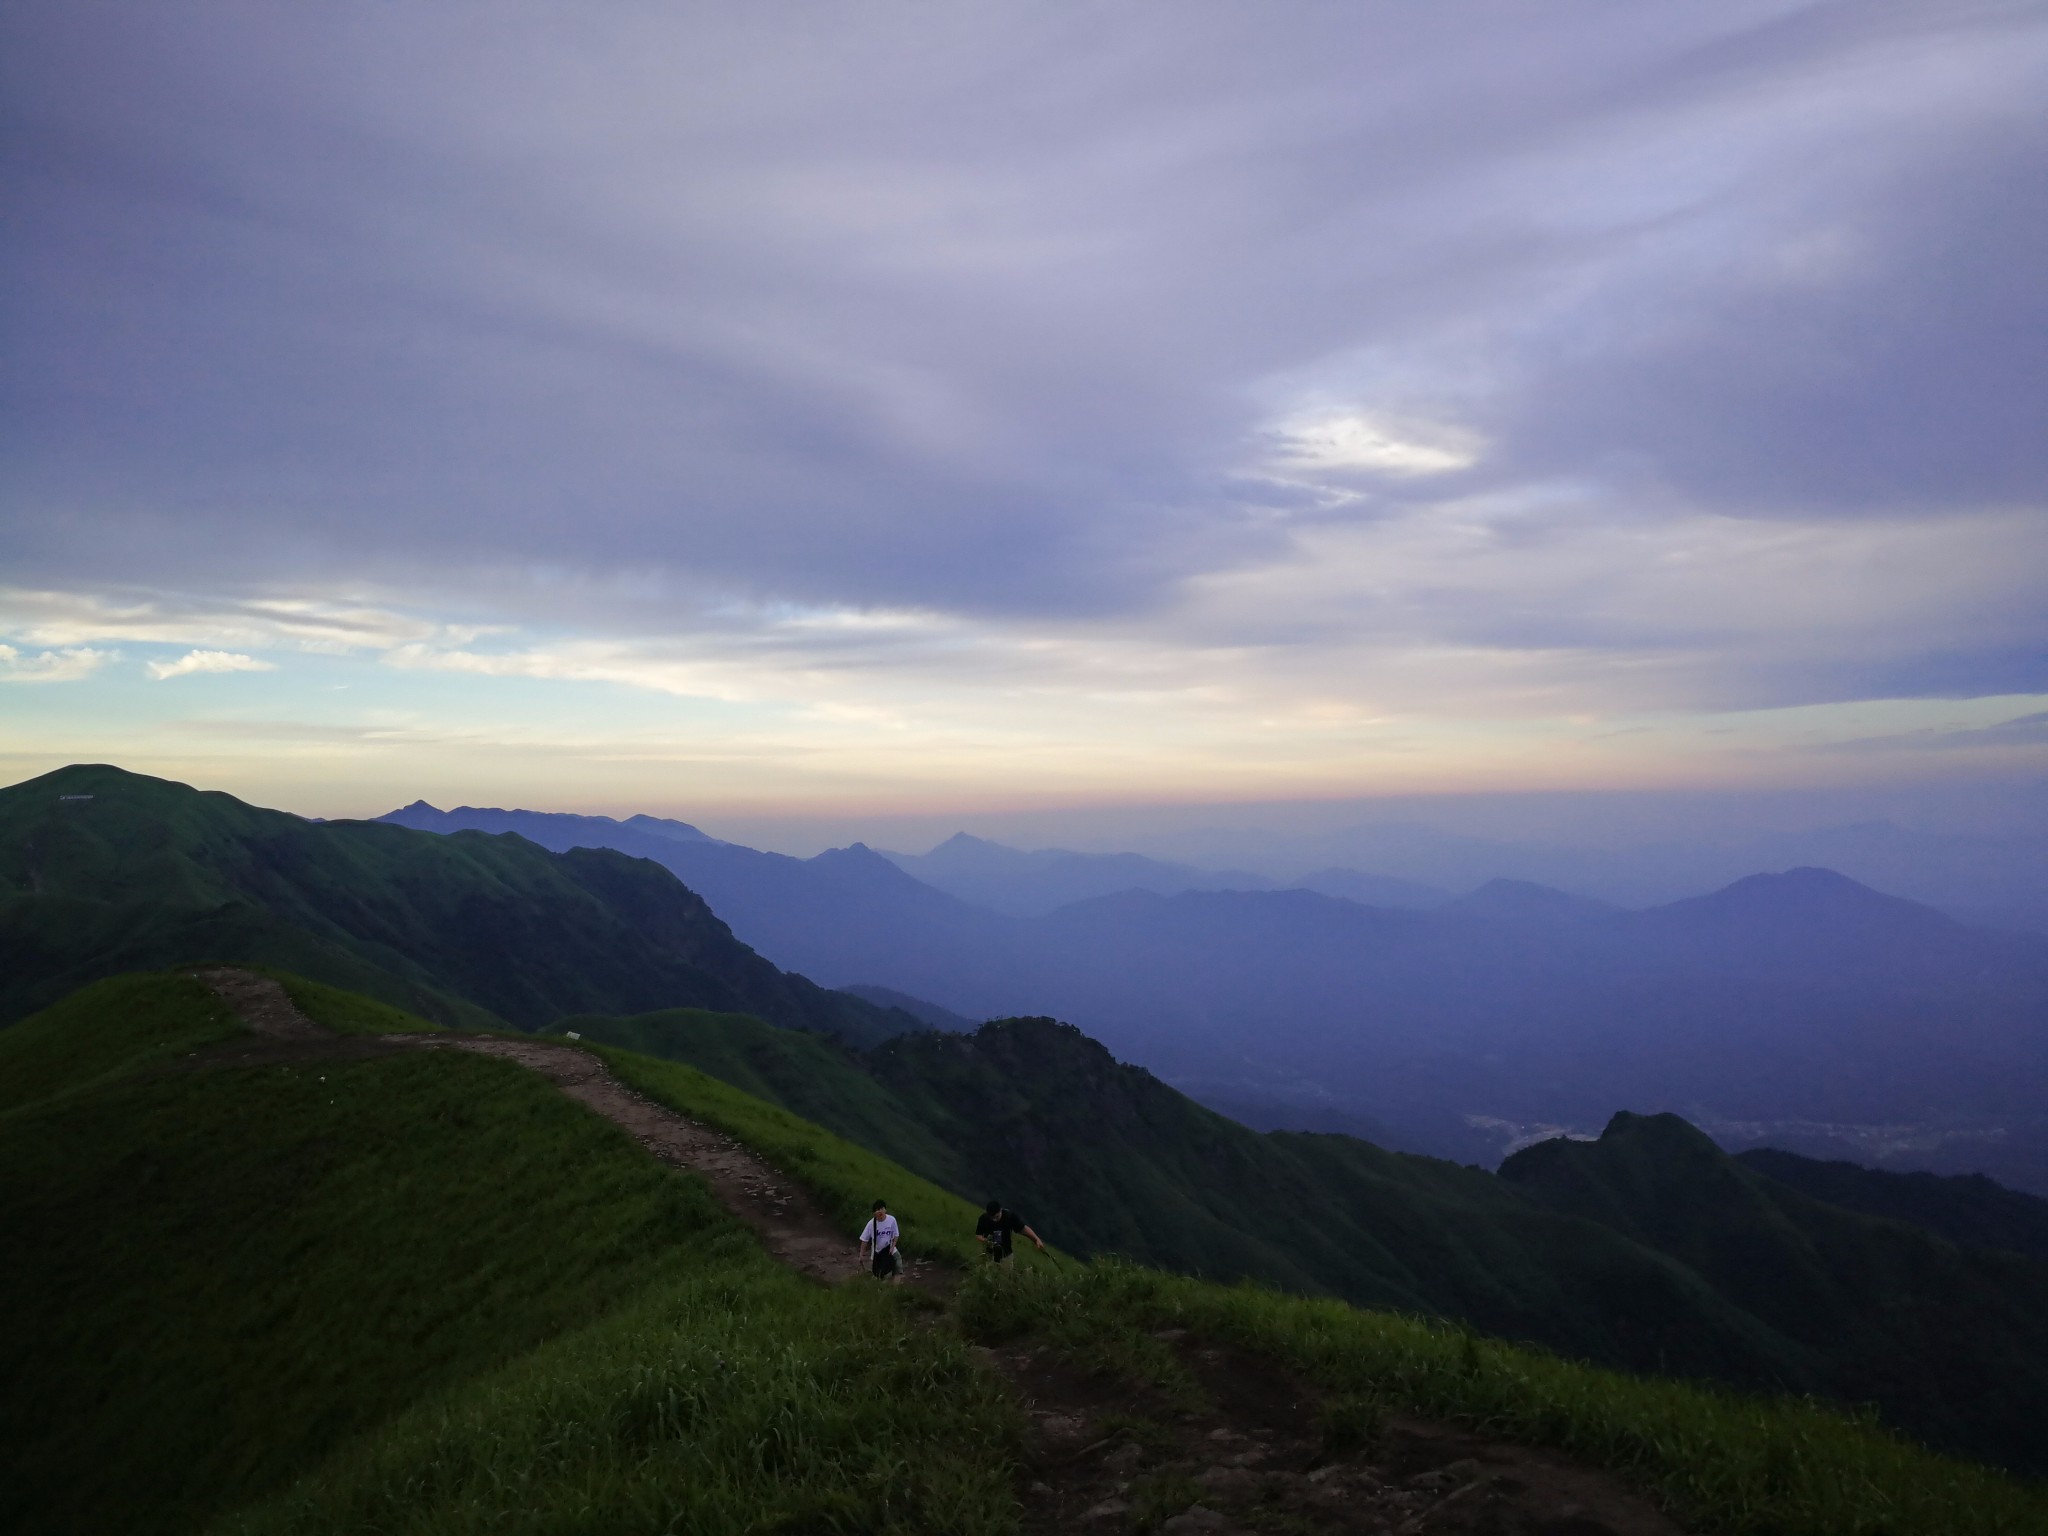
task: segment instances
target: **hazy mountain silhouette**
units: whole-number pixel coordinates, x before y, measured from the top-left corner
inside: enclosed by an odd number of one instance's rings
[[[1421,882],[1346,868],[1332,867],[1314,871],[1295,880],[1277,883],[1372,905],[1424,909],[1440,906],[1452,899],[1450,891]]]
[[[961,832],[922,855],[884,854],[896,865],[931,886],[990,910],[1018,916],[1038,915],[1079,900],[1131,890],[1172,894],[1181,891],[1219,889],[1264,890],[1275,888],[1274,880],[1244,871],[1208,871],[1130,853],[1091,854],[1061,850],[1022,851]]]
[[[708,840],[659,843],[616,822],[466,811],[565,845],[595,835],[664,863],[765,956],[828,985],[890,988],[967,1019],[1052,1012],[1260,1125],[1376,1128],[1398,1145],[1487,1163],[1548,1125],[1598,1128],[1618,1102],[1686,1113],[1738,1144],[1778,1141],[1805,1151],[1875,1156],[1859,1126],[1909,1127],[1880,1148],[1954,1171],[1980,1167],[2024,1188],[2048,1190],[2048,942],[1980,930],[1821,869],[1748,876],[1710,894],[1634,912],[1524,880],[1497,878],[1432,910],[1372,906],[1308,890],[1121,890],[1023,917],[975,906],[907,874],[902,861],[857,845],[803,860]],[[987,878],[1102,879],[1140,871],[1163,881],[1176,866],[1076,855],[1044,857],[958,836],[927,856]],[[1040,886],[1012,908],[1039,906],[1051,887]]]
[[[1881,820],[1733,838],[1646,838],[1615,847],[1476,836],[1411,822],[1367,823],[1302,835],[1223,828],[1183,835],[1178,856],[1201,862],[1237,864],[1274,875],[1338,864],[1449,891],[1468,890],[1495,877],[1519,879],[1635,907],[1664,903],[1720,887],[1753,872],[1806,866],[1830,868],[1877,889],[1938,908],[1965,921],[1994,927],[2048,932],[2048,837],[2025,833],[1990,835],[1912,830]]]

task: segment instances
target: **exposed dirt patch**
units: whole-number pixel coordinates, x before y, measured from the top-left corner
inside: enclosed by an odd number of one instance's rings
[[[229,1004],[253,1033],[269,1039],[285,1041],[330,1041],[338,1038],[301,1013],[279,981],[240,969],[214,968],[190,973]]]
[[[1207,1398],[1197,1407],[1157,1391],[1093,1376],[1028,1339],[987,1353],[1012,1382],[1032,1427],[1024,1496],[1027,1530],[1044,1533],[1157,1531],[1176,1536],[1240,1533],[1370,1533],[1374,1536],[1683,1536],[1679,1526],[1610,1477],[1549,1453],[1472,1436],[1447,1426],[1394,1417],[1351,1439],[1324,1431],[1322,1396],[1260,1358],[1170,1333],[1160,1335],[1176,1347]]]
[[[1158,1531],[1171,1536],[1324,1536],[1685,1536],[1666,1516],[1608,1476],[1552,1453],[1473,1436],[1449,1426],[1393,1417],[1349,1439],[1325,1434],[1322,1396],[1262,1359],[1169,1331],[1159,1336],[1179,1351],[1201,1389],[1199,1402],[1093,1374],[1029,1338],[979,1352],[1010,1381],[1031,1427],[1020,1485],[1026,1531],[1046,1533]],[[861,1273],[856,1244],[794,1184],[732,1138],[644,1098],[615,1080],[597,1057],[574,1046],[477,1034],[336,1036],[300,1013],[282,987],[268,978],[226,968],[193,973],[232,1005],[258,1038],[224,1043],[186,1058],[180,1069],[366,1058],[406,1050],[457,1050],[509,1059],[549,1078],[571,1097],[625,1129],[662,1162],[697,1173],[778,1259],[829,1284]],[[957,1277],[935,1266],[912,1262],[910,1281],[943,1293]]]

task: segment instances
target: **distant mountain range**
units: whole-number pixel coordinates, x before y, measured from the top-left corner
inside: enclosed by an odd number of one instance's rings
[[[1543,884],[1633,907],[1660,904],[1727,884],[1751,872],[1807,866],[1830,868],[1893,895],[1931,905],[1972,924],[2048,933],[2048,838],[2037,833],[1975,834],[1918,830],[1876,820],[1737,838],[1642,839],[1618,847],[1471,836],[1412,822],[1376,822],[1300,835],[1221,829],[1183,835],[1178,856],[1208,865],[1240,866],[1279,876],[1336,863],[1453,892],[1503,877]]]
[[[1984,1170],[2022,1188],[2048,1190],[2048,939],[1983,931],[1820,868],[1746,877],[1714,893],[1635,912],[1523,880],[1497,879],[1435,905],[1378,906],[1306,889],[1187,888],[1185,868],[1133,857],[1028,854],[958,837],[916,861],[855,845],[802,860],[710,840],[656,840],[604,819],[413,806],[386,819],[429,828],[497,826],[564,849],[589,836],[665,864],[763,954],[830,987],[881,987],[968,1019],[1047,1012],[1072,1021],[1119,1053],[1255,1125],[1366,1131],[1411,1149],[1487,1164],[1550,1129],[1596,1130],[1617,1103],[1682,1113],[1736,1146],[1777,1141],[1809,1152],[1954,1171]],[[1001,912],[911,877],[926,870],[973,891],[1014,875],[1020,891]],[[1131,876],[1176,889],[1128,888],[1044,909],[1055,894]]]
[[[1209,871],[1129,853],[1093,854],[1053,849],[1026,852],[970,836],[963,831],[921,856],[887,852],[883,856],[922,882],[972,904],[1013,916],[1038,916],[1074,902],[1135,890],[1171,895],[1194,890],[1261,891],[1301,887],[1376,905],[1427,908],[1449,901],[1450,892],[1414,882],[1345,869],[1325,869],[1286,883],[1242,870]]]

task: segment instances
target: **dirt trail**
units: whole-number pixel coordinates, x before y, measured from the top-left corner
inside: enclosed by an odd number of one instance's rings
[[[1159,1334],[1185,1358],[1209,1403],[1201,1408],[1095,1375],[1031,1339],[977,1352],[1009,1380],[1030,1425],[1021,1496],[1026,1531],[1116,1534],[1140,1528],[1177,1536],[1256,1536],[1260,1531],[1335,1536],[1685,1536],[1677,1525],[1609,1475],[1546,1451],[1476,1437],[1450,1426],[1393,1417],[1354,1447],[1333,1451],[1316,1423],[1317,1394],[1261,1359],[1169,1331]],[[567,1095],[625,1129],[658,1159],[704,1177],[721,1203],[754,1229],[777,1259],[828,1284],[861,1272],[854,1243],[791,1182],[734,1139],[640,1096],[616,1080],[595,1055],[573,1046],[468,1034],[340,1036],[307,1019],[276,980],[225,967],[192,973],[230,1004],[259,1039],[230,1043],[205,1054],[213,1066],[363,1057],[413,1050],[456,1050],[508,1059],[548,1077]],[[912,1281],[948,1290],[951,1274],[913,1261]]]

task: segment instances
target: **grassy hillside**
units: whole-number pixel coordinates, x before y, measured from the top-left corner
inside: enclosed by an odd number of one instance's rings
[[[453,1024],[539,1024],[576,1011],[626,1012],[683,1005],[745,1011],[784,1026],[825,1030],[872,1043],[918,1022],[780,971],[738,941],[701,900],[654,862],[589,848],[555,855],[517,837],[467,833],[444,837],[371,822],[318,823],[104,765],[79,765],[0,790],[0,944],[11,960],[0,980],[0,1023],[19,1017],[102,975],[211,959],[280,966]]]
[[[1889,1436],[1867,1421],[1803,1400],[1709,1391],[1673,1381],[1607,1372],[1418,1319],[1280,1294],[1254,1286],[1223,1287],[1112,1262],[1077,1271],[1039,1271],[1004,1284],[972,1283],[961,1294],[962,1323],[979,1338],[997,1339],[1025,1334],[1046,1340],[1078,1360],[1111,1361],[1120,1373],[1175,1377],[1175,1362],[1158,1346],[1158,1329],[1178,1329],[1282,1363],[1324,1393],[1322,1420],[1337,1432],[1366,1433],[1388,1413],[1418,1413],[1521,1442],[1556,1447],[1624,1475],[1700,1536],[2029,1536],[2048,1528],[2048,1494]],[[1562,1519],[1549,1529],[1562,1532],[1597,1528]]]
[[[1773,1206],[1773,1242],[1758,1245],[1759,1228],[1684,1185],[1688,1146],[1650,1154],[1643,1178],[1664,1178],[1656,1204],[1677,1228],[1665,1233],[1597,1202],[1558,1200],[1526,1180],[1382,1150],[1345,1136],[1252,1132],[1199,1106],[1070,1028],[1047,1020],[999,1020],[970,1036],[921,1033],[857,1054],[723,1017],[670,1015],[578,1022],[589,1035],[690,1063],[895,1157],[941,1185],[971,1196],[1000,1195],[1050,1239],[1080,1254],[1115,1253],[1199,1277],[1255,1280],[1289,1290],[1459,1321],[1498,1338],[1531,1341],[1598,1364],[1881,1404],[1888,1422],[1949,1447],[2030,1469],[2043,1465],[2027,1424],[2048,1406],[2048,1270],[2017,1260],[1963,1257],[1940,1240],[1838,1211]],[[1758,1182],[1693,1132],[1707,1152],[1714,1189],[1745,1190]],[[1580,1150],[1563,1143],[1524,1154],[1523,1164]]]
[[[1842,1399],[1883,1403],[1888,1416],[1938,1444],[1967,1448],[2036,1473],[2048,1473],[2048,1453],[2039,1427],[2048,1421],[2048,1267],[2002,1252],[1959,1248],[1905,1224],[1865,1217],[1821,1202],[1754,1173],[1677,1116],[1617,1115],[1597,1143],[1550,1141],[1525,1149],[1502,1166],[1502,1178],[1558,1211],[1585,1216],[1679,1261],[1745,1310],[1825,1360],[1827,1386]]]
[[[862,1503],[909,1443],[930,1447],[898,1496],[919,1506],[894,1529],[980,1531],[1007,1497],[1002,1413],[955,1343],[906,1329],[897,1301],[869,1293],[817,1293],[775,1267],[695,1181],[665,1173],[626,1135],[578,1107],[537,1076],[502,1061],[442,1053],[259,1068],[189,1069],[180,1055],[231,1032],[211,994],[182,978],[121,978],[0,1034],[0,1228],[10,1235],[0,1279],[0,1526],[25,1532],[188,1531],[341,1455],[334,1487],[255,1522],[260,1529],[364,1529],[378,1469],[407,1447],[433,1446],[435,1498],[408,1471],[402,1529],[467,1529],[560,1528],[565,1509],[593,1506],[626,1529],[661,1505],[693,1530],[735,1531]],[[627,1446],[644,1444],[685,1470],[710,1458],[720,1476],[677,1484],[653,1465],[629,1473]],[[772,1465],[737,1454],[743,1438],[784,1436],[792,1454]],[[447,1442],[483,1422],[492,1445],[458,1470]],[[364,1460],[349,1460],[358,1437],[409,1414]],[[606,1429],[578,1417],[593,1392],[623,1418]],[[894,1406],[905,1374],[951,1386]],[[579,1455],[605,1463],[595,1489],[569,1470]],[[585,1426],[575,1444],[559,1433],[563,1413]]]
[[[694,1179],[666,1172],[627,1136],[508,1062],[444,1052],[209,1067],[205,1047],[230,1029],[205,991],[178,977],[120,978],[0,1036],[0,1221],[13,1239],[0,1282],[0,1522],[27,1533],[208,1530],[226,1536],[332,1536],[369,1530],[435,1536],[611,1530],[944,1532],[992,1536],[1017,1529],[1017,1421],[995,1375],[975,1365],[962,1339],[1032,1333],[1093,1369],[1129,1371],[1163,1359],[1154,1330],[1167,1324],[1273,1356],[1318,1384],[1331,1412],[1418,1410],[1569,1449],[1657,1489],[1700,1536],[2011,1536],[2043,1528],[2048,1500],[1807,1404],[1753,1401],[1622,1377],[1404,1318],[1110,1265],[975,1272],[961,1289],[957,1330],[917,1291],[815,1287],[774,1266]],[[692,1068],[608,1049],[613,1067],[641,1091],[737,1134],[852,1222],[884,1192],[924,1252],[968,1258],[970,1207],[885,1160]],[[326,1019],[371,1032],[403,1023],[377,1007],[292,984]]]

